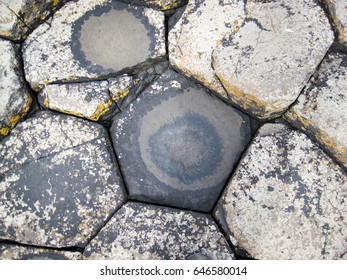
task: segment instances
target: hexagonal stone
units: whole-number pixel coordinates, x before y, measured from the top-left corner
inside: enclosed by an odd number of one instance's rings
[[[10,244],[3,243],[5,244],[0,244],[0,260],[81,260],[82,256],[81,253],[76,252],[62,251],[32,247],[28,246],[21,246]]]
[[[40,26],[28,37],[23,47],[23,55],[26,77],[28,81],[35,90],[40,89],[45,84],[60,81],[81,81],[114,75],[117,73],[132,72],[136,66],[137,72],[140,67],[145,67],[165,58],[165,37],[164,16],[162,12],[138,6],[132,6],[121,2],[108,0],[92,0],[88,1],[69,2],[55,14],[51,22]]]
[[[139,200],[203,211],[210,211],[241,153],[249,141],[251,136],[250,121],[248,117],[209,94],[201,87],[194,84],[172,70],[168,70],[154,83],[150,86],[130,105],[129,109],[116,116],[111,128],[111,134],[124,179],[129,191],[130,197]]]
[[[114,216],[85,249],[84,256],[87,259],[122,259],[128,260],[171,259],[175,260],[194,259],[234,259],[234,256],[228,244],[215,223],[209,215],[200,214],[191,212],[137,203],[126,203]]]
[[[281,124],[267,124],[263,126],[241,162],[222,197],[218,204],[215,215],[239,253],[246,252],[254,258],[261,259],[333,259],[346,258],[347,246],[346,242],[347,230],[346,222],[347,218],[347,210],[345,203],[347,196],[347,175],[326,154],[303,133],[292,130]]]
[[[244,0],[231,0],[210,0],[206,1],[196,0],[190,0],[182,16],[169,33],[169,55],[170,63],[181,71],[187,76],[191,76],[203,83],[208,87],[221,94],[224,98],[229,98],[216,76],[211,66],[212,62],[212,53],[215,48],[222,43],[222,39],[233,30],[240,26],[244,17]]]
[[[304,131],[315,140],[321,144],[340,162],[347,168],[347,118],[346,114],[347,110],[347,54],[330,53],[321,65],[319,71],[316,72],[309,84],[305,89],[302,95],[298,99],[296,104],[286,113],[285,117],[293,123],[297,127]]]
[[[44,1],[24,0],[0,0],[0,36],[13,40],[21,40],[25,38],[35,25],[47,18],[50,14],[65,2],[69,0],[48,0]]]
[[[0,144],[0,239],[41,246],[60,247],[76,246],[81,247],[85,246],[89,240],[103,225],[108,218],[124,201],[125,197],[114,156],[105,129],[99,125],[72,117],[44,112],[22,123]]]
[[[337,31],[338,37],[339,42],[345,46],[347,46],[347,1],[345,0],[321,0],[322,4],[326,6],[330,13],[332,18],[335,29]]]
[[[224,42],[213,51],[213,68],[220,81],[229,94],[228,98],[235,104],[261,119],[266,119],[278,117],[294,102],[333,42],[334,38],[333,33],[330,28],[329,22],[320,6],[313,0],[296,1],[283,0],[279,1],[248,1],[245,6],[246,17],[244,22],[240,28],[224,38]]]
[[[0,140],[9,133],[12,128],[17,124],[20,119],[24,117],[30,108],[32,99],[26,88],[24,81],[20,63],[16,48],[14,44],[8,41],[2,40],[0,38],[0,55],[1,59],[0,64]]]
[[[163,10],[168,10],[178,8],[182,6],[183,5],[187,4],[188,0],[121,0],[124,2],[133,4],[137,5],[146,6],[150,8],[158,9]]]

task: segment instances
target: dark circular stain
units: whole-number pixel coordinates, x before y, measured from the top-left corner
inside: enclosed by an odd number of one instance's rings
[[[179,180],[187,184],[189,184],[206,176],[213,174],[215,170],[221,164],[223,157],[222,152],[223,146],[222,142],[216,130],[206,117],[196,113],[189,112],[184,115],[175,119],[174,122],[164,125],[155,133],[149,137],[149,152],[152,161],[162,172],[171,177]]]

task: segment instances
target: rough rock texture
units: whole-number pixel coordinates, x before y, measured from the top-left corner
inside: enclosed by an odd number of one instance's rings
[[[3,243],[5,244],[0,244],[0,260],[82,260],[82,254],[77,252],[61,251],[49,249],[43,249],[34,247],[26,246],[20,246],[9,244]]]
[[[161,204],[184,207],[189,209],[207,211],[211,210],[234,165],[251,137],[250,121],[248,117],[214,97],[210,96],[206,91],[172,70],[168,70],[157,81],[147,88],[129,108],[116,116],[111,128],[111,135],[120,164],[123,176],[131,197],[144,201],[154,201]]]
[[[55,13],[51,23],[46,23],[38,27],[27,39],[23,47],[23,56],[26,78],[34,89],[38,90],[45,84],[60,81],[79,81],[104,77],[123,72],[131,72],[135,66],[139,67],[148,65],[165,57],[165,39],[164,16],[162,12],[139,6],[132,6],[118,1],[102,0],[87,0],[89,1],[68,2],[59,11]]]
[[[195,0],[191,0],[188,4],[181,18],[171,30],[169,34],[169,55],[170,63],[188,76],[192,76],[210,88],[216,91],[227,99],[227,95],[216,76],[211,66],[212,62],[212,53],[215,48],[222,43],[222,39],[226,36],[233,30],[241,25],[244,17],[244,1],[240,0],[232,1],[207,0],[203,1]]]
[[[198,80],[238,106],[261,119],[266,119],[276,117],[283,113],[297,97],[307,81],[328,50],[334,39],[328,20],[323,11],[313,0],[295,1],[286,0],[276,1],[196,1],[190,1],[182,16],[170,32],[169,39],[170,62],[175,67]]]
[[[188,2],[188,0],[120,0],[123,2],[129,3],[137,5],[146,6],[151,8],[163,10],[167,10],[174,9],[180,7]]]
[[[291,130],[280,124],[267,124],[263,126],[241,162],[226,190],[218,204],[215,214],[216,218],[225,230],[232,243],[237,247],[237,251],[241,253],[246,251],[251,257],[259,259],[335,259],[346,258],[347,246],[346,240],[347,232],[347,209],[345,203],[347,196],[347,175],[326,154],[303,133]]]
[[[32,99],[26,88],[23,78],[23,74],[20,66],[19,59],[15,45],[11,42],[0,39],[0,58],[1,56],[0,65],[0,140],[9,133],[11,129],[15,126],[22,117],[24,117],[30,108]]]
[[[347,168],[347,73],[347,54],[332,53],[328,55],[321,65],[319,70],[315,74],[304,92],[299,98],[296,104],[284,116],[296,126],[301,129],[324,146],[331,154]]]
[[[281,0],[282,1],[250,2],[245,6],[246,18],[241,28],[225,38],[225,42],[216,48],[212,55],[213,59],[213,67],[217,76],[229,94],[228,98],[234,103],[261,119],[265,119],[277,117],[281,114],[294,102],[333,42],[334,38],[328,20],[320,6],[312,0],[297,1]]]
[[[43,112],[17,126],[10,136],[0,143],[0,239],[8,240],[41,246],[65,247],[72,246],[84,246],[103,224],[106,220],[123,202],[125,198],[115,161],[106,132],[100,125],[94,124],[72,117]]]
[[[334,27],[337,32],[338,36],[338,39],[340,43],[347,47],[347,1],[345,0],[321,0],[321,1],[329,11],[332,18]]]
[[[90,243],[86,248],[83,255],[87,259],[133,259],[142,260],[157,259],[196,259],[197,257],[211,259],[234,259],[234,256],[227,242],[210,216],[191,212],[135,203],[126,203],[112,218],[108,223]]]
[[[0,0],[0,36],[13,40],[20,40],[24,39],[31,30],[40,22],[47,18],[47,16],[59,6],[60,6],[68,0],[59,1],[61,0],[48,0],[44,1],[26,0]]]

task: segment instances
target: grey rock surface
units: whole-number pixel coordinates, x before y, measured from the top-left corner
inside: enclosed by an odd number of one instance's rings
[[[211,217],[207,215],[173,209],[130,202],[123,206],[91,242],[86,248],[84,252],[85,259],[114,259],[139,260],[162,259],[182,260],[187,259],[191,256],[194,258],[203,256],[209,259],[234,259],[234,256],[228,244]]]
[[[212,54],[213,68],[220,81],[228,93],[228,98],[232,102],[260,119],[266,119],[278,117],[294,102],[310,77],[323,58],[333,42],[334,38],[329,22],[322,9],[315,1],[310,0],[298,1],[282,0],[280,1],[248,1],[245,6],[246,16],[243,23],[238,30],[232,32],[224,38],[224,43],[218,46]]]
[[[122,0],[120,1],[137,5],[146,6],[150,8],[152,8],[162,10],[164,11],[181,7],[183,5],[187,4],[188,0]]]
[[[337,32],[338,37],[338,41],[346,47],[347,47],[347,1],[345,0],[319,0],[321,1],[323,5],[325,5],[330,13],[335,29]]]
[[[250,119],[245,115],[214,97],[210,95],[203,89],[172,70],[168,70],[157,81],[152,84],[124,111],[116,116],[111,128],[111,135],[125,182],[128,187],[130,197],[139,200],[174,206],[184,207],[194,210],[208,211],[212,208],[232,169],[251,137]]]
[[[0,140],[10,132],[13,127],[17,124],[20,119],[24,117],[30,108],[32,99],[25,85],[16,46],[9,41],[0,39],[0,58],[1,56],[0,65]]]
[[[105,130],[102,126],[72,117],[43,112],[17,126],[7,138],[0,143],[0,239],[41,246],[60,247],[76,246],[81,247],[85,246],[89,240],[103,225],[109,216],[121,206],[125,199],[123,188],[109,141]]]
[[[47,18],[51,13],[68,0],[48,0],[44,1],[24,0],[0,0],[0,36],[13,40],[21,40],[25,39],[29,32],[32,31],[35,26]]]
[[[298,99],[295,105],[291,107],[285,116],[291,123],[306,133],[312,138],[317,141],[340,162],[347,168],[347,72],[347,54],[331,53],[326,58],[321,65],[319,70],[315,74],[308,85]]]
[[[257,259],[340,259],[346,258],[347,246],[346,240],[347,232],[346,220],[347,216],[347,209],[345,203],[347,196],[347,177],[345,172],[337,165],[304,134],[298,131],[292,130],[281,124],[266,124],[261,129],[234,174],[215,211],[215,216],[226,232],[238,253],[246,252],[250,256]]]
[[[2,243],[4,244],[0,244],[0,260],[82,260],[82,254],[77,252],[61,251],[50,249],[46,249],[27,246],[21,246],[10,244]]]
[[[26,78],[35,90],[41,89],[44,84],[60,81],[68,82],[75,81],[84,81],[133,71],[135,66],[139,69],[164,59],[165,53],[165,37],[164,16],[162,12],[139,6],[132,6],[118,1],[102,0],[87,0],[89,1],[68,2],[59,11],[55,13],[52,20],[38,27],[27,39],[23,47],[23,56]]]

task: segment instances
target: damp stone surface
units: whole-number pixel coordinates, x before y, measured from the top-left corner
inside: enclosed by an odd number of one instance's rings
[[[165,40],[164,13],[145,7],[128,5],[120,1],[98,0],[88,0],[90,1],[67,2],[59,11],[55,13],[50,23],[42,24],[28,37],[23,46],[23,55],[24,67],[27,80],[35,90],[39,90],[46,84],[59,81],[69,82],[74,81],[83,81],[110,76],[120,73],[131,73],[135,68],[147,67],[154,63],[164,59],[165,53]]]
[[[218,227],[209,215],[202,214],[174,209],[130,202],[123,206],[91,242],[85,249],[84,254],[85,259],[154,260],[158,260],[162,259],[169,260],[202,259],[225,260],[233,260],[234,256],[226,240],[218,229]]]
[[[18,41],[25,39],[28,34],[40,23],[41,23],[54,11],[68,0],[48,0],[44,1],[22,0],[0,0],[0,36],[9,39]]]
[[[112,213],[116,211],[125,200],[125,194],[106,132],[103,127],[73,117],[43,112],[17,126],[7,138],[0,143],[0,239],[38,246],[61,247],[83,247],[103,225]]]
[[[0,39],[0,55],[1,59],[0,64],[0,140],[5,137],[18,122],[21,119],[26,115],[30,108],[32,99],[26,87],[23,77],[23,72],[21,68],[17,47],[12,42]]]
[[[215,216],[226,232],[229,239],[236,248],[236,252],[258,259],[346,259],[347,246],[346,242],[347,230],[346,224],[347,210],[345,204],[347,196],[347,175],[323,151],[304,134],[298,131],[292,130],[281,124],[266,124],[260,130],[229,183],[215,211]]]
[[[245,115],[214,97],[210,96],[206,91],[172,70],[168,70],[155,82],[150,86],[131,104],[127,110],[116,116],[111,128],[111,135],[124,179],[129,191],[130,197],[134,199],[204,211],[211,210],[233,167],[251,137],[250,119]]]
[[[321,65],[319,70],[315,74],[311,80],[309,85],[305,88],[304,92],[298,99],[295,105],[291,107],[285,116],[290,122],[300,129],[304,131],[323,146],[328,151],[347,169],[347,111],[347,54],[331,53],[326,58]]]
[[[50,249],[39,248],[27,246],[22,246],[10,244],[3,243],[2,245],[0,242],[0,260],[82,260],[82,254],[78,252],[61,251]]]

